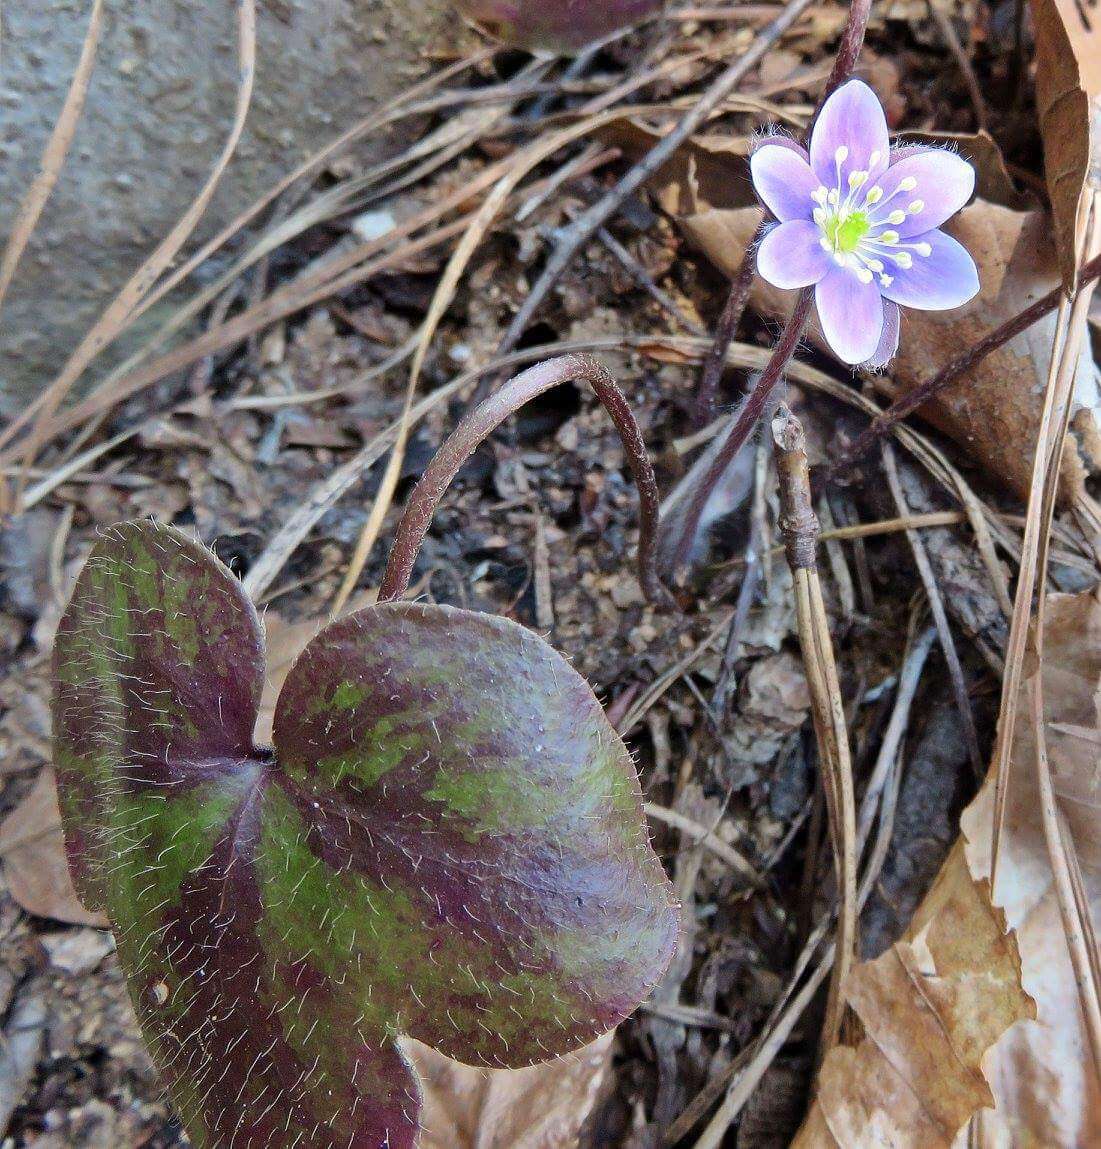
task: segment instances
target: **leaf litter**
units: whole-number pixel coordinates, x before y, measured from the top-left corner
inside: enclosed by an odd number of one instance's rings
[[[811,942],[833,906],[828,843],[816,829],[814,761],[799,684],[787,569],[769,560],[747,620],[723,655],[753,521],[771,547],[772,513],[751,472],[744,502],[715,514],[693,617],[660,616],[638,598],[630,566],[638,525],[622,448],[595,405],[580,390],[549,399],[476,453],[445,502],[414,574],[413,592],[431,601],[500,612],[531,627],[550,618],[554,639],[628,728],[650,804],[718,837],[767,877],[756,889],[677,822],[655,817],[650,829],[692,914],[691,947],[678,959],[653,1006],[619,1028],[612,1058],[550,1064],[521,1083],[463,1072],[443,1061],[424,1071],[432,1133],[489,1146],[500,1132],[541,1145],[535,1107],[585,1147],[693,1144],[734,1081],[724,1144],[789,1144],[811,1101],[818,1018],[803,989],[824,958]],[[282,264],[264,268],[256,292],[292,290],[238,330],[265,334],[241,355],[221,353],[222,336],[202,346],[203,373],[158,377],[121,408],[107,402],[104,437],[141,425],[144,433],[60,471],[66,432],[39,459],[50,507],[72,514],[72,529],[43,552],[61,585],[37,573],[0,630],[10,681],[44,698],[43,665],[61,597],[100,529],[142,511],[192,527],[243,575],[333,472],[400,419],[408,376],[400,358],[447,262],[449,233],[406,249],[407,192],[380,197],[398,227],[364,241],[386,253],[377,264],[325,264],[349,245],[350,221],[317,208],[314,225],[279,248]],[[687,219],[748,204],[748,181],[727,175],[755,133],[778,120],[799,131],[817,97],[845,10],[815,7],[769,53],[698,139],[678,153],[667,188],[640,191],[608,226],[633,264],[595,237],[564,276],[524,343],[595,345],[631,394],[667,491],[695,456],[676,447],[694,432],[689,414],[703,349],[671,334],[683,330],[669,303],[711,328],[741,249],[722,231],[702,258]],[[642,110],[609,119],[601,149],[587,152],[582,138],[563,155],[578,163],[562,175],[555,160],[535,171],[478,246],[426,357],[421,383],[428,395],[487,364],[553,238],[632,162],[630,132],[652,142],[692,105],[718,61],[744,51],[764,25],[761,15],[702,11],[612,42],[539,112],[581,118],[602,102],[646,101]],[[998,288],[980,297],[983,315],[902,333],[921,349],[874,382],[886,394],[908,387],[1059,279],[1050,233],[1007,181],[1035,171],[1040,139],[1026,112],[1011,112],[1011,48],[992,37],[995,12],[980,5],[952,19],[988,91],[990,144],[966,142],[977,127],[966,83],[926,6],[894,6],[873,20],[863,74],[883,96],[893,129],[950,132],[981,161],[976,242]],[[18,907],[9,879],[0,915],[2,969],[23,980],[52,946],[63,964],[45,966],[47,1033],[32,1085],[7,1126],[14,1145],[182,1145],[137,1037],[114,960],[65,930],[58,902],[43,918]],[[959,512],[952,463],[963,467],[1011,579],[1020,545],[1020,504],[1051,336],[1040,329],[986,360],[932,419],[899,437],[918,465],[905,479],[912,515]],[[835,525],[881,532],[841,539],[826,588],[860,787],[870,778],[894,698],[917,580],[903,539],[868,463],[862,481],[828,495]],[[869,906],[885,956],[860,969],[853,996],[876,1022],[876,989],[891,968],[933,979],[947,1016],[965,972],[942,935],[949,908],[973,924],[996,922],[947,836],[901,833],[879,861],[906,905],[915,905],[942,861],[946,869],[911,922]],[[358,469],[342,498],[321,504],[313,528],[265,571],[263,597],[276,664],[319,628],[367,520],[380,475]],[[978,553],[966,512],[958,523],[923,527],[960,648],[984,747],[989,747],[1005,620],[987,564],[960,560]],[[1012,1081],[1041,1082],[1046,1046],[1017,1036],[1045,1023],[1044,998],[1030,982],[1028,935],[1020,933],[1022,970],[1040,1016],[1010,1031],[1016,1078],[1005,1078],[995,1032],[1029,1007],[1014,991],[1012,944],[990,946],[1003,1004],[971,1036],[967,1072],[927,1085],[951,1097],[944,1126]],[[400,155],[422,214],[448,201],[469,212],[518,147],[549,127],[516,116],[479,118],[465,148],[422,176]],[[934,651],[898,753],[902,771],[935,770],[953,819],[975,785]],[[793,372],[789,398],[818,444],[863,428],[860,401],[819,357]],[[43,810],[49,803],[45,731],[13,691],[3,696],[0,735],[18,744],[3,800],[14,833],[32,785]],[[412,427],[397,499],[445,435],[479,375],[440,395]],[[728,360],[722,402],[731,403],[771,342],[770,305],[760,298]],[[1062,585],[1090,586],[1098,575],[1075,517],[1059,512],[1054,573]],[[1041,1145],[1082,1119],[1080,1090],[1050,1101],[1039,1086],[1027,1116]],[[1049,750],[1056,765],[1068,737],[1089,746],[1097,715],[1053,716]],[[484,54],[463,82],[510,96],[507,65]],[[1079,368],[1082,443],[1095,433],[1096,374]],[[924,806],[900,776],[894,824],[921,827]],[[829,1076],[818,1104],[860,1117],[843,1077]],[[377,555],[367,562],[352,605],[368,604],[382,570]],[[1096,491],[1086,455],[1072,462],[1070,494]],[[330,168],[327,179],[385,182],[349,160]],[[44,836],[40,865],[59,860],[59,837]],[[1058,912],[1047,908],[1047,944],[1059,948]],[[1061,658],[1062,638],[1052,631],[1047,656]]]

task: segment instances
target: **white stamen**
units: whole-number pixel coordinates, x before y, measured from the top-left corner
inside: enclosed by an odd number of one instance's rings
[[[824,208],[820,207],[813,210],[812,216],[813,220],[820,228],[824,228],[829,215]]]
[[[932,250],[930,243],[922,242],[912,245],[914,250],[922,257],[930,257]]]
[[[871,153],[869,160],[869,167],[872,168],[876,167],[879,163],[882,157],[880,151],[876,150]]]
[[[913,191],[917,186],[917,182],[915,178],[911,177],[906,177],[900,181],[899,189],[906,192]]]
[[[849,155],[849,150],[847,146],[841,145],[835,150],[835,159],[838,165],[845,163]]]
[[[882,287],[888,287],[894,282],[894,277],[888,274],[881,274],[878,279]]]
[[[855,269],[855,273],[858,279],[861,283],[866,285],[871,283],[873,278],[871,270],[865,267],[859,267]]]
[[[908,252],[900,252],[893,255],[894,262],[902,269],[907,270],[911,268],[913,263],[912,258]]]
[[[866,183],[870,174],[866,171],[855,171],[849,174],[848,180],[849,186],[854,189],[859,187]]]
[[[865,203],[869,205],[873,205],[879,202],[883,195],[883,190],[879,186],[875,186],[868,191],[865,198]]]
[[[883,263],[877,259],[869,259],[867,262],[867,266],[875,273],[880,273],[883,271],[884,267]]]
[[[835,252],[833,256],[835,264],[841,267],[845,267],[847,263],[845,254],[841,252]]]
[[[888,215],[887,222],[896,226],[903,223],[906,218],[906,213],[900,210],[895,210]]]
[[[893,246],[899,242],[899,235],[896,231],[888,230],[883,232],[877,237],[875,237],[875,241],[886,246]]]
[[[921,200],[915,200],[908,205],[907,211],[911,214],[918,214],[924,210],[924,202]]]
[[[833,206],[838,206],[840,197],[837,189],[831,189],[828,194],[828,203]]]
[[[828,190],[824,185],[820,186],[813,192],[811,197],[813,201],[821,205],[825,205],[828,194]]]
[[[829,253],[833,250],[829,241],[824,234],[820,238],[819,243],[823,250]]]

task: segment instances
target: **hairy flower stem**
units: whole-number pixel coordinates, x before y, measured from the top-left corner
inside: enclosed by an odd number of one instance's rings
[[[509,417],[534,398],[561,384],[582,380],[590,384],[620,434],[640,497],[639,581],[648,600],[662,607],[676,606],[671,595],[657,577],[655,543],[659,512],[658,486],[643,438],[629,404],[606,369],[594,357],[568,354],[539,364],[514,377],[468,413],[440,448],[411,495],[396,533],[394,543],[379,594],[379,602],[400,598],[408,588],[414,564],[433,515],[446,489],[480,444]]]
[[[813,478],[816,497],[826,485],[851,468],[896,424],[957,381],[984,358],[1055,310],[1064,296],[1061,285],[1038,300],[947,364],[936,374],[914,387],[883,411],[836,460],[819,470]],[[1079,275],[1079,287],[1101,278],[1101,255],[1083,265]]]
[[[733,342],[747,303],[755,272],[756,245],[762,234],[763,224],[758,227],[752,240],[746,249],[737,275],[732,283],[728,297],[718,323],[713,342],[704,360],[700,383],[696,395],[694,418],[697,428],[704,428],[714,419],[718,387],[725,365],[729,346]]]
[[[693,496],[675,552],[674,568],[678,569],[685,563],[703,511],[712,492],[730,463],[750,436],[805,329],[813,293],[804,289],[778,342],[772,358],[759,379],[739,418],[700,486]],[[719,377],[744,307],[753,275],[752,244],[727,301],[714,344],[706,361],[696,409],[697,421],[703,426],[705,412],[713,410]],[[871,8],[871,0],[852,0],[836,58],[815,112],[815,120],[829,96],[852,75],[863,44]]]
[[[711,494],[732,462],[751,435],[765,411],[770,399],[801,339],[807,323],[813,296],[813,289],[804,289],[800,294],[793,312],[782,332],[771,358],[748,397],[737,421],[731,429],[707,472],[693,493],[684,517],[683,527],[674,552],[673,569],[679,571],[686,562],[704,509]]]
[[[816,118],[827,98],[852,75],[862,49],[873,0],[852,0],[846,24],[833,66],[815,113]]]

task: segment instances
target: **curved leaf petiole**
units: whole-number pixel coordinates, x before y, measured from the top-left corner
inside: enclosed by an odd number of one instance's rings
[[[659,511],[659,495],[653,468],[639,427],[628,402],[607,370],[594,357],[571,354],[547,360],[517,375],[467,413],[436,454],[413,491],[400,522],[379,593],[379,602],[402,598],[408,587],[414,564],[433,515],[443,495],[464,463],[493,431],[528,402],[562,383],[587,381],[608,412],[622,439],[640,498],[639,581],[648,601],[660,607],[674,607],[673,597],[657,576],[655,543]]]

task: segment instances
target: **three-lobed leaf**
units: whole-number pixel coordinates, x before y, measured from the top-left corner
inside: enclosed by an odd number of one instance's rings
[[[576,1049],[625,1018],[661,976],[676,944],[677,916],[668,882],[648,843],[633,764],[585,681],[539,637],[504,619],[436,606],[389,602],[332,624],[311,642],[290,672],[276,706],[273,750],[254,748],[252,737],[264,674],[262,626],[239,584],[209,552],[180,533],[149,522],[116,526],[98,543],[79,580],[56,641],[55,738],[62,808],[71,867],[84,900],[109,914],[141,1024],[191,1138],[200,1146],[410,1149],[417,1141],[420,1088],[394,1037],[404,1033],[478,1067],[522,1066]]]

